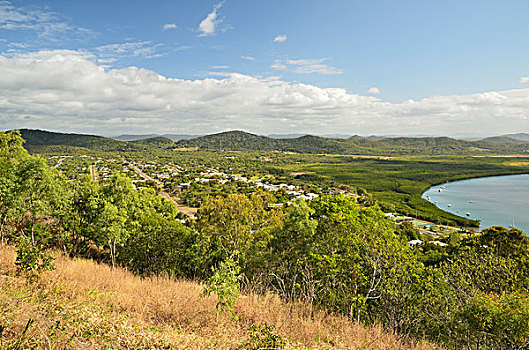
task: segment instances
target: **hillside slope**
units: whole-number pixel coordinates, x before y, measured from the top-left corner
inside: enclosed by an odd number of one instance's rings
[[[201,287],[197,283],[160,278],[154,279],[141,279],[120,268],[112,270],[109,266],[82,259],[70,259],[58,254],[54,263],[55,269],[44,274],[39,282],[30,285],[21,277],[15,277],[13,248],[0,245],[0,326],[5,327],[1,335],[4,347],[14,344],[20,337],[29,319],[35,320],[21,345],[32,344],[36,347],[76,349],[81,348],[174,348],[191,349],[252,349],[248,344],[250,337],[249,326],[257,323],[273,325],[282,338],[288,340],[287,348],[366,349],[437,349],[431,344],[412,344],[377,327],[366,327],[351,323],[345,318],[311,310],[299,304],[285,304],[273,295],[262,297],[251,295],[242,296],[236,307],[238,321],[215,313],[215,297],[201,298]]]
[[[347,139],[322,137],[307,135],[301,137],[280,139],[257,135],[241,131],[229,131],[175,142],[170,138],[160,136],[126,142],[94,135],[69,134],[37,130],[21,129],[21,135],[26,141],[25,148],[32,152],[42,152],[66,147],[97,151],[128,151],[161,150],[185,148],[194,148],[216,150],[228,150],[241,151],[245,150],[262,151],[276,151],[317,154],[349,154],[372,155],[442,155],[497,153],[529,153],[529,143],[511,138],[495,138],[478,141],[470,141],[458,140],[446,137],[431,137],[417,138],[403,137],[374,139],[354,136]]]
[[[302,153],[331,154],[397,155],[425,155],[458,154],[507,153],[511,152],[516,153],[529,151],[529,143],[497,143],[485,141],[470,141],[458,140],[446,137],[428,137],[418,138],[404,137],[372,139],[355,136],[345,139],[336,139],[307,135],[295,138],[279,139],[256,135],[240,131],[230,131],[221,133],[209,135],[187,140],[181,140],[176,143],[176,147],[181,148],[197,147],[201,149],[246,150],[279,151],[286,151]]]
[[[24,147],[30,151],[32,151],[44,146],[61,146],[80,147],[93,150],[108,151],[118,151],[133,150],[137,148],[133,145],[129,144],[125,142],[99,136],[93,135],[62,133],[40,130],[20,129],[21,136],[26,140]]]

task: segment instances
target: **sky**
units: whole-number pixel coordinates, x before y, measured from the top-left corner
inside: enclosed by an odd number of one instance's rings
[[[30,128],[105,135],[162,133],[203,134],[232,130],[243,130],[259,134],[311,133],[317,134],[485,136],[529,131],[529,0],[402,1],[386,0],[359,1],[349,0],[226,0],[222,1],[188,0],[141,1],[137,0],[70,0],[0,1],[0,129]]]

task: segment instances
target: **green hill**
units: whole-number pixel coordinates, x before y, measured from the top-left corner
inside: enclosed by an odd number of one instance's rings
[[[45,146],[61,146],[78,147],[101,151],[120,151],[133,150],[137,148],[129,143],[99,136],[93,135],[66,133],[51,132],[42,130],[20,129],[21,136],[26,140],[24,147],[30,151],[34,151]]]
[[[24,147],[31,152],[42,152],[51,151],[56,153],[62,150],[70,152],[76,151],[81,152],[85,152],[89,150],[96,151],[112,151],[116,152],[131,151],[138,151],[158,149],[166,149],[175,145],[173,141],[165,137],[156,137],[126,142],[110,138],[94,135],[67,133],[62,133],[40,130],[20,129],[21,136],[26,140]]]
[[[277,151],[318,154],[349,154],[372,155],[442,155],[497,153],[529,153],[529,142],[525,142],[508,137],[491,138],[479,141],[470,141],[458,140],[446,137],[426,137],[420,138],[406,137],[384,138],[379,139],[354,136],[347,139],[337,138],[329,138],[309,135],[293,138],[286,138],[280,139],[257,135],[241,131],[229,131],[175,142],[169,138],[161,136],[126,142],[100,136],[83,134],[61,133],[40,130],[20,129],[21,135],[26,140],[25,147],[32,152],[44,152],[52,150],[73,149],[83,152],[88,149],[94,151],[122,151],[163,150],[181,148],[194,148],[216,150],[234,150]]]
[[[168,138],[159,136],[155,137],[130,141],[127,143],[138,146],[148,147],[167,148],[175,145],[175,142]]]
[[[470,141],[458,140],[446,137],[428,137],[418,138],[404,137],[373,139],[354,136],[347,139],[329,138],[307,135],[295,138],[289,138],[279,139],[256,135],[240,131],[230,131],[221,133],[209,135],[187,140],[181,140],[176,143],[176,147],[181,148],[197,147],[202,149],[285,151],[304,153],[327,154],[356,154],[379,155],[429,155],[452,154],[476,154],[489,153],[528,152],[529,146],[525,143],[496,143],[488,141]]]
[[[511,144],[521,144],[529,142],[529,140],[525,141],[521,139],[514,138],[510,136],[498,136],[486,138],[481,141],[488,142],[498,143]]]

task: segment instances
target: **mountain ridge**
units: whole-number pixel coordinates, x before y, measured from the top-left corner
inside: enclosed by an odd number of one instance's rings
[[[319,154],[332,154],[343,155],[354,154],[377,155],[421,155],[452,154],[515,153],[529,153],[529,142],[519,141],[509,138],[492,138],[476,141],[459,140],[447,137],[424,137],[420,138],[404,137],[380,138],[371,136],[366,138],[356,135],[346,139],[340,138],[328,138],[320,136],[306,135],[294,138],[278,139],[254,134],[239,130],[229,131],[174,141],[166,137],[158,136],[130,141],[122,141],[111,138],[95,135],[68,133],[60,133],[42,130],[20,129],[21,134],[26,141],[25,147],[30,151],[40,147],[53,146],[65,146],[78,147],[104,151],[139,151],[147,149],[162,149],[169,150],[181,148],[193,148],[215,150],[231,150],[276,151]],[[503,142],[493,142],[499,140]]]

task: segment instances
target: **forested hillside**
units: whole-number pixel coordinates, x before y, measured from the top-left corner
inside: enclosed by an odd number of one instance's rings
[[[333,139],[307,135],[302,137],[283,139],[276,139],[255,135],[240,131],[230,131],[177,142],[177,147],[198,147],[202,149],[249,150],[266,150],[287,151],[301,153],[332,154],[388,155],[425,155],[458,154],[479,154],[513,152],[529,152],[529,142],[513,143],[498,143],[483,141],[465,141],[443,137],[409,138],[405,137],[373,139],[354,136],[348,139]]]
[[[114,139],[91,135],[68,134],[37,130],[24,129],[20,131],[26,141],[25,146],[28,150],[37,152],[59,146],[77,147],[100,151],[139,151],[147,149],[169,149],[192,148],[215,150],[236,150],[279,151],[288,152],[318,154],[329,154],[388,155],[453,155],[474,154],[529,153],[529,141],[507,137],[492,138],[479,141],[470,141],[458,140],[446,137],[435,137],[413,138],[406,137],[386,138],[364,138],[356,136],[346,139],[321,137],[308,135],[292,138],[286,138],[282,139],[256,135],[241,131],[232,131],[175,141],[167,137],[157,137],[145,138],[129,141],[119,141]]]
[[[276,206],[277,196],[262,190],[205,197],[195,219],[180,223],[174,203],[159,196],[150,188],[134,190],[131,179],[119,173],[97,183],[88,177],[68,180],[47,166],[44,159],[26,153],[19,132],[1,132],[0,137],[0,244],[14,246],[16,254],[13,270],[37,290],[47,270],[61,267],[54,261],[56,249],[71,257],[88,256],[115,267],[122,267],[139,276],[148,277],[164,276],[174,279],[192,279],[203,283],[203,295],[215,296],[218,315],[236,320],[246,316],[236,307],[241,293],[275,294],[283,300],[304,305],[309,310],[321,310],[343,316],[355,324],[380,325],[406,339],[427,339],[447,348],[518,349],[529,343],[529,238],[520,230],[493,227],[478,235],[451,234],[442,242],[434,241],[407,224],[398,225],[383,214],[376,204],[366,208],[360,207],[356,198],[336,194],[322,195],[310,201],[300,199]],[[256,347],[284,347],[288,339],[288,331],[279,332],[263,324],[253,324],[254,329],[267,341]],[[335,345],[332,338],[317,338],[323,347]],[[408,242],[419,238],[424,243],[411,248]],[[8,332],[8,342],[17,341],[12,332]],[[104,330],[97,326],[91,331],[98,334]],[[2,330],[6,328],[2,317]]]

